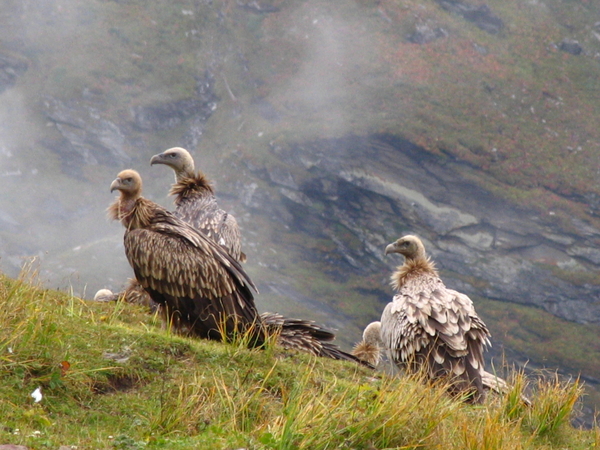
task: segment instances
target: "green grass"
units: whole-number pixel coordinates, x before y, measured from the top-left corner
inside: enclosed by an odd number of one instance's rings
[[[243,341],[224,344],[173,336],[141,308],[121,303],[104,304],[88,302],[54,291],[42,290],[31,280],[0,279],[0,403],[0,442],[26,445],[34,449],[57,448],[61,445],[103,449],[178,448],[326,449],[341,448],[372,449],[394,448],[429,449],[518,449],[589,448],[600,442],[597,431],[575,430],[569,423],[583,390],[580,384],[547,377],[541,381],[528,380],[521,374],[514,374],[513,389],[503,397],[490,397],[484,406],[470,406],[448,396],[443,386],[427,386],[417,377],[393,377],[351,364],[287,352],[270,343],[266,350],[248,350]],[[526,407],[519,399],[527,384],[533,407]],[[30,394],[40,386],[43,399],[36,404]]]

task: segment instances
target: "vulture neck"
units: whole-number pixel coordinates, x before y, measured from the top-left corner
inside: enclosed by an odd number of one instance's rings
[[[119,220],[127,230],[146,227],[150,224],[153,210],[152,206],[152,202],[140,196],[136,197],[125,195],[127,194],[122,193],[121,197],[116,200],[109,208],[109,217],[113,220]]]
[[[419,277],[425,275],[432,275],[437,277],[438,274],[434,264],[430,259],[423,254],[412,258],[407,257],[405,263],[401,266],[398,267],[391,277],[391,284],[394,289],[398,291],[404,286],[407,281],[415,277]]]
[[[177,206],[182,201],[193,196],[204,195],[214,195],[214,191],[207,177],[200,171],[196,174],[187,175],[177,179],[176,183],[172,186],[169,194],[176,196],[175,202]]]
[[[184,179],[189,178],[194,178],[195,174],[195,165],[193,160],[190,155],[186,155],[183,162],[179,167],[174,167],[172,166],[175,172],[175,182],[177,183]]]

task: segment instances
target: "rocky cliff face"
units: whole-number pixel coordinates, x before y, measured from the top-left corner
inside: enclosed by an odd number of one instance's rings
[[[473,169],[431,155],[408,141],[388,134],[363,137],[352,136],[340,139],[314,141],[272,148],[272,152],[285,166],[275,166],[265,172],[253,171],[278,187],[281,201],[287,209],[286,224],[296,230],[335,242],[335,251],[316,251],[314,256],[323,261],[338,260],[334,272],[363,274],[388,272],[392,262],[383,260],[382,248],[401,234],[414,233],[425,238],[430,253],[450,283],[471,295],[536,306],[568,320],[586,323],[600,321],[600,286],[596,282],[598,249],[593,243],[600,235],[600,231],[574,218],[572,224],[577,233],[562,229],[553,219],[552,211],[542,212],[522,209],[468,181],[463,174]],[[255,205],[261,210],[266,205]]]

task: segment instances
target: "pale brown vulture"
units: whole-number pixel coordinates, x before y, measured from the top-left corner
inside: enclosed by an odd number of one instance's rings
[[[249,345],[261,346],[266,335],[276,334],[278,343],[286,348],[299,349],[318,356],[362,362],[333,344],[334,334],[306,320],[290,319],[274,313],[258,314],[254,301],[255,286],[238,261],[229,254],[226,249],[184,221],[155,203],[142,197],[142,179],[134,169],[120,172],[111,185],[111,191],[118,190],[121,194],[109,208],[110,218],[121,221],[125,229],[124,243],[127,258],[134,271],[138,283],[149,294],[153,301],[163,306],[165,315],[176,328],[200,337],[217,340],[245,333],[250,334]]]
[[[211,184],[205,175],[200,171],[196,173],[193,159],[187,150],[178,147],[174,147],[152,157],[149,164],[163,164],[172,168],[175,173],[175,184],[171,186],[170,194],[175,196],[176,209],[173,214],[203,233],[210,238],[224,247],[233,258],[242,262],[246,261],[246,256],[241,250],[241,236],[238,224],[234,216],[219,208]],[[152,312],[159,306],[152,301],[146,292],[135,279],[130,279],[123,291],[117,294],[113,294],[115,299],[122,298],[129,303],[144,304],[149,306]]]
[[[382,357],[382,353],[385,348],[381,339],[381,322],[377,321],[367,325],[363,332],[363,337],[361,341],[355,345],[352,354],[361,360],[367,362],[376,368],[380,364]],[[496,375],[484,370],[481,374],[482,385],[484,390],[493,392],[500,395],[504,395],[510,391],[510,387],[504,379]],[[530,399],[521,394],[521,400],[527,405],[531,405]]]
[[[175,184],[171,186],[170,194],[175,196],[176,209],[174,213],[177,217],[190,224],[227,249],[230,255],[240,262],[246,261],[246,256],[241,250],[241,236],[238,224],[234,216],[219,208],[212,185],[204,174],[199,170],[196,174],[194,161],[188,151],[179,147],[174,147],[152,157],[150,161],[151,165],[162,164],[171,167],[175,173]]]
[[[401,238],[386,247],[385,254],[399,253],[405,257],[405,261],[391,277],[391,284],[397,293],[385,308],[381,318],[381,339],[392,361],[397,365],[410,371],[424,370],[425,374],[431,379],[445,378],[453,382],[453,393],[467,392],[473,402],[481,402],[484,398],[482,379],[484,372],[484,363],[483,352],[489,344],[490,334],[486,326],[476,313],[472,302],[466,295],[447,288],[441,280],[435,267],[426,254],[424,246],[418,237],[409,235]]]
[[[381,324],[378,320],[377,322],[373,322],[368,325],[363,332],[362,340],[353,347],[352,354],[359,359],[366,362],[375,367],[377,367],[381,359],[381,350],[383,346],[381,340],[380,332]]]

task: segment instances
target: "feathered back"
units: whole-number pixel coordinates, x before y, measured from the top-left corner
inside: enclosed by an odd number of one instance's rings
[[[184,177],[172,186],[170,193],[176,196],[175,202],[177,206],[175,212],[178,217],[196,228],[225,248],[236,260],[244,262],[246,258],[241,249],[241,234],[236,219],[231,215],[219,208],[213,190],[203,173],[199,172],[193,177]]]
[[[212,186],[208,179],[201,171],[195,172],[193,159],[187,150],[179,147],[174,147],[151,158],[151,164],[162,164],[170,166],[176,173],[176,183],[171,187],[170,194],[175,196],[175,202],[176,206],[175,215],[199,230],[223,247],[237,260],[243,262],[247,259],[241,248],[241,234],[236,219],[225,211],[219,208]]]
[[[320,357],[325,357],[338,360],[345,360],[357,362],[370,367],[369,364],[342,350],[336,345],[331,342],[336,338],[334,334],[311,321],[301,319],[287,318],[277,313],[266,312],[261,314],[262,320],[269,335],[278,335],[277,343],[286,349],[299,350]]]

